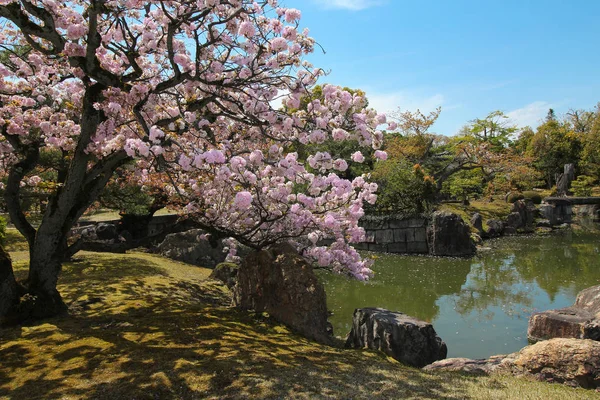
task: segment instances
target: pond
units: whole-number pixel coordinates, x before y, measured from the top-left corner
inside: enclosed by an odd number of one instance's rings
[[[480,252],[476,258],[460,259],[378,254],[373,268],[377,273],[367,284],[328,273],[322,274],[328,298],[328,307],[333,313],[329,320],[333,324],[335,336],[344,336],[350,331],[353,309],[363,307],[379,307],[401,312],[431,322],[438,334],[448,345],[448,357],[485,358],[495,354],[507,354],[518,350],[527,344],[527,329],[528,319],[532,312],[568,306],[573,303],[578,292],[587,287],[600,284],[600,234],[592,232],[577,232],[567,230],[547,236],[510,237],[484,242],[490,250]]]

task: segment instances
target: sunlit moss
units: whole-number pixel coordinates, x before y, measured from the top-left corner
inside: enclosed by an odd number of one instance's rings
[[[304,339],[260,316],[239,312],[229,307],[228,288],[207,279],[208,270],[141,253],[121,255],[81,253],[75,262],[66,264],[58,287],[71,308],[69,317],[53,318],[37,325],[8,328],[0,331],[0,398],[29,399],[70,398],[111,399],[132,398],[218,399],[259,398],[434,398],[579,399],[600,398],[600,394],[509,377],[470,377],[457,374],[430,374],[404,366],[380,354],[326,347]]]

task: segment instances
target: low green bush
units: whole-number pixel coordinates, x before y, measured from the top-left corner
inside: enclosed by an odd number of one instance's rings
[[[524,193],[515,192],[511,192],[507,197],[507,202],[509,203],[513,203],[519,200],[521,200],[525,198],[526,197],[522,194]]]
[[[580,197],[584,197],[591,196],[593,187],[595,182],[595,178],[589,176],[583,175],[579,175],[576,180],[572,182],[571,187],[574,195]]]
[[[541,194],[535,191],[527,191],[523,192],[524,199],[529,199],[535,204],[541,204],[542,200],[542,198]]]

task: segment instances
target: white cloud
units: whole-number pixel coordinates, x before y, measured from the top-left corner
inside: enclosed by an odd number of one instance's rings
[[[352,10],[360,10],[365,9],[371,7],[380,5],[386,2],[386,0],[314,0],[314,2],[326,8],[334,8]]]
[[[402,110],[415,111],[418,109],[424,112],[432,111],[436,108],[443,105],[445,101],[444,96],[438,93],[431,96],[419,96],[406,92],[379,93],[375,93],[367,91],[367,97],[369,101],[369,106],[377,110],[378,112],[387,113],[395,111],[399,108]]]
[[[537,101],[515,110],[511,111],[506,114],[512,122],[520,127],[531,126],[529,127],[535,128],[541,124],[549,109],[553,107],[553,104],[543,101]]]

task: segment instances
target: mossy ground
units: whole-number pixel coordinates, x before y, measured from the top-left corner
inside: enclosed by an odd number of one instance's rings
[[[468,206],[458,203],[444,203],[437,209],[455,213],[462,217],[463,220],[468,224],[470,224],[471,217],[477,212],[482,216],[484,229],[486,229],[486,221],[495,219],[504,221],[510,212],[512,204],[508,203],[503,199],[495,199],[491,202],[488,200],[472,200]]]
[[[378,353],[326,347],[304,339],[263,317],[236,311],[228,307],[228,291],[223,286],[207,279],[210,271],[147,254],[134,252],[124,255],[81,253],[64,266],[59,288],[71,310],[69,316],[50,319],[35,325],[0,329],[0,398],[23,399],[104,399],[283,398],[508,399],[579,399],[600,398],[597,393],[506,376],[474,377],[448,373],[429,374],[400,364]],[[6,246],[13,257],[17,276],[24,277],[27,268],[26,247],[13,230],[9,230]]]

